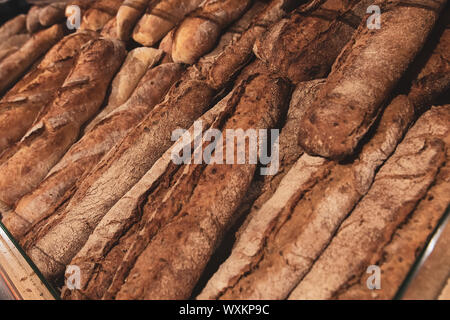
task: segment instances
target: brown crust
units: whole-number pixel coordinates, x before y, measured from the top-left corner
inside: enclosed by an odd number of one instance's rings
[[[123,45],[104,39],[96,39],[89,42],[77,59],[76,64],[59,90],[56,97],[41,120],[34,125],[20,143],[19,150],[4,163],[0,167],[0,199],[6,203],[12,205],[22,196],[33,189],[46,175],[51,168],[77,138],[81,126],[98,111],[106,93],[106,89],[125,56],[125,51]],[[104,68],[99,68],[100,64]]]
[[[449,139],[450,106],[433,108],[422,116],[408,132],[403,140],[377,174],[373,184],[368,192],[340,227],[335,236],[320,257],[314,264],[309,272],[291,294],[289,299],[322,299],[331,298],[349,283],[353,277],[357,277],[363,273],[369,265],[376,264],[382,257],[383,248],[389,244],[395,231],[407,218],[425,196],[437,177],[440,169],[445,165]],[[327,281],[323,281],[325,274]]]
[[[18,51],[6,58],[0,63],[0,94],[4,93],[16,80],[20,78],[27,69],[42,55],[63,37],[63,27],[56,25],[33,35],[31,39],[26,42]]]
[[[199,165],[188,165],[185,170],[189,171],[187,179],[183,184],[187,190],[182,192],[183,187],[176,188],[176,193],[185,196],[168,205],[157,214],[169,214],[169,219],[157,232],[137,260],[117,295],[116,299],[185,299],[189,297],[193,288],[209,259],[229,225],[234,219],[233,215],[252,179],[256,166],[251,164],[226,166],[212,164],[207,166]],[[230,103],[235,104],[234,113],[226,122],[223,129],[232,128],[253,129],[274,127],[280,117],[289,94],[289,87],[283,80],[264,75],[257,75],[244,84],[244,90],[236,90],[237,96],[231,98]],[[246,159],[250,155],[246,151]],[[209,205],[215,203],[214,207]],[[153,261],[149,266],[149,261]]]
[[[83,44],[95,38],[96,35],[89,33],[78,33],[64,38],[47,53],[43,60],[35,69],[30,72],[11,89],[0,102],[0,130],[2,133],[0,137],[0,153],[22,138],[34,122],[38,120],[38,115],[43,113],[45,109],[55,96],[70,71],[75,63],[75,59]],[[0,163],[4,162],[7,156],[3,155]]]
[[[301,128],[300,143],[307,152],[335,159],[339,159],[353,154],[359,142],[373,124],[379,113],[385,101],[410,63],[422,47],[437,18],[442,7],[446,1],[421,0],[419,5],[400,5],[400,0],[391,1],[386,5],[376,2],[382,9],[381,17],[382,27],[378,30],[369,30],[364,22],[360,26],[352,39],[344,49],[336,61],[324,87],[319,94],[318,100],[305,114],[299,124]]]

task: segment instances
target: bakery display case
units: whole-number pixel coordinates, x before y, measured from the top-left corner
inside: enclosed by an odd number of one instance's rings
[[[446,300],[450,293],[450,28],[450,4],[445,0],[418,0],[411,3],[398,0],[70,0],[64,1],[32,0],[0,2],[0,299],[75,300],[170,300],[185,299],[208,300]]]

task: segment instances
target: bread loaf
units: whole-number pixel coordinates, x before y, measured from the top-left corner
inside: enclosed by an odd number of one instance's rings
[[[353,278],[357,277],[366,271],[367,267],[380,261],[383,248],[390,243],[395,230],[404,222],[419,202],[425,196],[437,177],[439,171],[445,164],[449,140],[450,105],[434,108],[423,115],[405,137],[392,156],[380,170],[377,174],[374,182],[367,194],[355,208],[339,229],[331,242],[300,283],[290,295],[289,299],[320,299],[331,298]],[[323,281],[325,274],[327,281]]]
[[[160,40],[184,18],[188,14],[196,9],[205,0],[162,0],[160,1],[150,1],[145,14],[142,17],[134,29],[133,34],[133,39],[137,42],[145,46],[153,46]]]
[[[178,144],[184,142],[186,137],[182,137],[173,145],[163,155],[152,167],[108,212],[95,229],[84,246],[73,259],[71,263],[79,266],[85,276],[82,280],[82,288],[76,291],[63,289],[62,296],[66,299],[105,298],[114,297],[121,286],[127,274],[144,246],[148,243],[148,239],[142,236],[137,230],[144,227],[146,221],[150,218],[141,214],[142,203],[148,198],[148,190],[152,190],[159,185],[161,189],[168,188],[166,181],[171,180],[171,176],[178,168],[172,161],[172,152]],[[230,107],[228,103],[231,93],[198,119],[202,124],[203,131],[208,129],[219,119],[223,119],[229,112]],[[195,140],[194,125],[189,130],[190,136],[185,142],[190,144]],[[111,225],[113,219],[116,223]],[[133,250],[129,249],[132,244]]]
[[[31,193],[23,197],[18,203],[14,212],[3,222],[16,239],[20,239],[36,223],[50,215],[62,202],[67,200],[73,192],[73,188],[76,183],[80,183],[83,175],[99,162],[103,155],[125,136],[128,131],[136,125],[154,106],[160,102],[173,83],[178,80],[183,70],[182,66],[178,64],[166,64],[147,71],[129,100],[99,121],[96,126],[76,143],[69,150],[53,169],[49,173],[43,182]]]
[[[4,93],[34,62],[57,42],[63,37],[63,30],[61,26],[55,25],[34,35],[17,51],[0,62],[0,95]]]
[[[172,51],[172,57],[175,62],[181,62],[189,64],[193,64],[202,56],[213,49],[216,44],[223,29],[236,20],[247,10],[251,0],[227,0],[223,1],[209,0],[196,11],[185,19],[181,23],[174,33],[174,39]]]
[[[382,25],[380,29],[370,30],[364,20],[351,40],[345,47],[335,63],[325,85],[319,94],[316,102],[306,112],[299,123],[301,130],[299,138],[300,144],[310,153],[332,158],[343,158],[354,153],[355,149],[362,138],[373,124],[380,112],[382,106],[408,66],[422,47],[437,18],[439,13],[446,1],[421,0],[418,6],[402,6],[401,1],[379,2],[374,2],[381,7],[381,17]]]
[[[288,78],[295,83],[325,77],[342,49],[352,36],[365,14],[366,10],[373,2],[372,0],[355,0],[351,1],[343,0],[338,1],[330,0],[324,1],[319,7],[311,12],[296,11],[287,18],[282,19],[269,30],[265,37],[260,38],[255,44],[254,51],[257,57],[268,63],[272,71],[280,74]]]
[[[107,88],[113,76],[119,67],[125,55],[123,44],[105,39],[95,39],[87,44],[78,58],[74,68],[64,82],[56,97],[41,120],[34,125],[20,143],[20,148],[13,156],[0,166],[0,200],[12,206],[22,196],[30,191],[39,184],[79,135],[81,126],[97,112],[104,99]]]
[[[75,59],[84,44],[89,41],[95,38],[95,34],[87,32],[80,32],[65,37],[48,52],[41,63],[34,70],[30,72],[11,89],[0,102],[0,154],[22,138],[35,121],[38,119],[39,114],[43,114],[46,108],[56,95],[58,90],[73,67]],[[4,161],[6,156],[4,155],[0,163]]]
[[[272,0],[269,4],[262,12],[255,17],[251,27],[246,31],[242,35],[237,41],[225,48],[221,54],[217,56],[213,64],[210,66],[206,81],[212,88],[221,88],[251,60],[253,54],[252,49],[255,41],[264,34],[267,28],[287,14],[294,5],[298,5],[298,1],[292,0]]]
[[[108,99],[108,104],[89,124],[86,128],[85,132],[89,131],[112,111],[127,101],[143,76],[147,71],[147,69],[152,67],[159,62],[163,53],[159,50],[152,48],[140,47],[129,52],[120,70],[112,81],[111,90]]]
[[[208,284],[200,298],[243,299],[284,299],[299,282],[328,242],[341,222],[370,187],[375,172],[393,151],[414,118],[414,109],[405,96],[399,96],[385,111],[376,132],[370,142],[364,146],[358,158],[352,163],[344,165],[337,165],[319,158],[304,154],[284,177],[272,197],[250,216],[250,220],[242,231],[231,255],[220,268]],[[254,244],[248,248],[249,241]]]
[[[40,25],[39,18],[40,13],[42,9],[42,7],[38,6],[32,6],[28,12],[26,20],[26,27],[29,33],[34,33],[39,30],[42,26]]]
[[[378,290],[368,290],[367,285],[367,279],[370,275],[365,272],[358,274],[343,288],[334,294],[335,299],[375,299],[385,300],[394,298],[400,287],[411,269],[417,258],[417,253],[423,250],[431,234],[444,214],[446,209],[449,205],[448,194],[450,194],[450,165],[448,162],[440,170],[426,196],[421,199],[417,206],[402,226],[397,229],[392,237],[392,239],[382,250],[381,255],[382,259],[375,263],[380,267],[382,276],[382,287]],[[447,160],[450,155],[449,148],[447,148]]]
[[[45,7],[43,7],[39,13],[39,21],[41,25],[45,27],[53,25],[53,24],[61,22],[64,18],[65,16],[66,2],[56,2],[50,4]]]
[[[242,35],[245,32],[250,28],[256,16],[262,12],[267,7],[267,3],[257,1],[253,4],[241,18],[233,23],[220,38],[220,39],[216,47],[210,52],[201,57],[195,67],[190,69],[195,74],[190,77],[195,77],[206,78],[212,66],[216,60],[224,51],[228,46],[232,46]],[[160,48],[171,54],[173,41],[173,34],[175,30],[173,30],[160,42]]]
[[[22,14],[18,15],[5,23],[0,27],[0,39],[4,40],[5,39],[17,34],[25,33],[26,31],[26,15]]]
[[[234,220],[233,214],[249,186],[256,169],[256,164],[249,164],[250,150],[245,151],[246,164],[222,165],[218,164],[200,165],[187,165],[182,176],[166,197],[167,201],[152,214],[153,218],[145,228],[155,231],[142,236],[150,235],[150,241],[138,258],[117,295],[116,299],[184,299],[188,298],[211,256],[227,229]],[[227,129],[265,129],[275,127],[282,114],[289,96],[289,87],[283,80],[262,74],[242,82],[243,89],[238,88],[230,101],[233,106],[234,112],[226,121],[223,128],[224,139],[235,139],[227,137]],[[151,196],[143,210],[153,210],[153,200]],[[219,148],[215,152],[224,151]]]
[[[62,274],[65,267],[81,248],[97,224],[107,212],[145,173],[171,145],[171,137],[172,131],[179,127],[188,128],[209,106],[215,92],[202,81],[191,80],[176,83],[169,92],[166,100],[154,108],[139,125],[132,129],[127,136],[110,151],[80,184],[76,192],[62,214],[62,219],[55,225],[50,227],[48,233],[41,237],[27,252],[44,275],[52,279]]]
[[[12,54],[22,47],[24,43],[29,40],[30,36],[27,34],[17,34],[5,39],[0,46],[0,62],[5,58],[10,55]]]
[[[427,60],[425,64],[413,81],[411,89],[408,95],[411,101],[422,110],[432,104],[444,94],[450,91],[450,22],[450,9],[447,8],[446,12],[443,15],[443,20],[445,23],[444,29],[441,34],[437,44],[433,49],[431,55]]]
[[[119,8],[122,3],[122,0],[97,0],[84,12],[81,24],[80,29],[84,30],[84,29],[96,31],[100,31],[107,23],[109,21],[115,17],[117,12]]]
[[[118,10],[117,15],[117,30],[118,38],[126,42],[130,37],[132,31],[139,19],[144,13],[147,7],[150,0],[125,0]]]

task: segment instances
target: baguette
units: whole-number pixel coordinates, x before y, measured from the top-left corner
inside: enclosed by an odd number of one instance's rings
[[[147,238],[141,236],[142,231],[137,233],[137,229],[142,229],[149,217],[140,214],[143,202],[147,199],[148,190],[153,190],[159,185],[163,188],[168,188],[166,180],[170,179],[177,167],[172,163],[172,152],[178,143],[186,142],[191,145],[195,138],[194,125],[189,129],[190,137],[182,137],[170,148],[164,154],[152,167],[108,212],[95,229],[84,246],[73,259],[71,263],[79,266],[85,276],[82,280],[81,289],[74,291],[63,288],[61,296],[65,299],[107,299],[116,295],[125,277],[138,255],[148,242]],[[210,129],[218,119],[222,119],[229,111],[229,105],[230,93],[212,108],[199,118],[203,125],[202,130]],[[113,220],[117,223],[111,225]],[[133,246],[133,250],[127,249]]]
[[[111,88],[111,92],[109,96],[107,105],[89,124],[86,128],[85,132],[89,131],[112,111],[126,102],[136,88],[139,82],[146,72],[148,68],[150,68],[157,64],[161,58],[163,53],[158,49],[141,47],[130,51],[121,68],[112,82]]]
[[[265,36],[256,41],[254,48],[254,52],[256,56],[267,63],[272,71],[276,72],[288,78],[294,83],[325,77],[328,73],[331,66],[344,46],[350,39],[365,14],[367,7],[372,4],[373,0],[355,0],[351,1],[343,0],[327,0],[312,12],[306,13],[300,10],[296,11],[287,18],[283,19],[272,27]]]
[[[324,299],[331,298],[353,278],[363,273],[369,265],[376,264],[381,258],[381,253],[384,247],[389,244],[395,231],[407,218],[432,185],[436,178],[440,169],[444,167],[449,146],[449,137],[450,105],[433,108],[422,116],[407,134],[392,156],[376,175],[375,180],[368,193],[355,208],[339,229],[329,245],[314,264],[309,272],[290,295],[289,299]],[[323,281],[325,274],[327,281]]]
[[[232,251],[231,255],[220,268],[210,281],[199,298],[206,299],[216,298],[227,299],[285,299],[307,271],[317,256],[326,245],[340,223],[367,191],[371,184],[376,171],[393,151],[414,118],[414,108],[405,96],[398,96],[385,110],[375,133],[369,143],[364,146],[359,156],[353,163],[340,165],[323,159],[304,154],[284,177],[272,197],[250,216],[250,220],[240,232],[239,238]],[[253,245],[248,247],[249,240]]]
[[[421,107],[422,109],[427,107],[438,99],[444,94],[450,90],[450,26],[449,22],[450,16],[450,9],[447,9],[443,16],[444,20],[447,24],[440,37],[438,43],[434,48],[433,52],[426,62],[424,66],[413,82],[410,91],[408,95],[411,101],[416,105]]]
[[[189,80],[176,83],[167,95],[166,100],[154,108],[139,125],[132,129],[124,139],[113,147],[80,184],[77,190],[56,224],[48,227],[49,231],[30,245],[27,252],[44,275],[50,279],[57,279],[64,271],[65,267],[82,247],[97,224],[107,212],[145,173],[171,145],[170,139],[173,130],[179,127],[185,128],[190,126],[209,106],[214,95],[214,91],[201,81],[195,80]]]
[[[252,49],[255,41],[264,34],[269,26],[278,21],[287,14],[292,7],[303,1],[289,0],[272,0],[269,4],[262,12],[255,17],[251,27],[243,33],[241,37],[234,43],[226,47],[215,59],[209,69],[206,79],[208,85],[214,88],[221,88],[233,78],[251,59],[253,54]]]
[[[63,30],[61,26],[55,25],[34,35],[17,51],[3,60],[0,64],[0,95],[2,94],[44,53],[63,37]]]
[[[384,247],[380,256],[383,257],[377,264],[381,269],[382,279],[383,284],[379,290],[368,290],[366,281],[369,275],[365,273],[359,274],[343,288],[334,294],[335,299],[376,299],[378,300],[393,299],[412,267],[417,258],[417,253],[423,249],[432,231],[434,230],[449,204],[448,196],[450,193],[450,164],[448,161],[445,166],[441,168],[432,186],[402,226],[397,229],[394,234],[391,241]],[[447,148],[447,159],[450,158],[449,148]]]
[[[80,29],[86,30],[100,31],[107,23],[109,21],[115,17],[117,12],[119,8],[122,3],[122,0],[97,0],[84,12],[81,24]]]
[[[55,2],[57,3],[52,3],[41,9],[39,13],[39,21],[42,26],[47,27],[60,22],[64,20],[65,14],[66,3],[64,2]]]
[[[132,36],[135,41],[145,46],[153,46],[160,40],[184,18],[188,14],[196,9],[205,0],[166,0],[156,1],[152,0],[149,4],[146,12],[139,21],[133,31],[133,35]]]
[[[28,34],[18,34],[12,36],[8,38],[4,41],[2,43],[0,46],[0,62],[5,58],[10,55],[17,51],[21,47],[31,38]]]
[[[48,52],[41,63],[14,86],[0,102],[0,132],[2,132],[0,139],[0,153],[9,148],[23,137],[47,106],[51,102],[73,66],[75,59],[83,44],[95,38],[96,34],[81,32],[72,35],[66,36]],[[4,154],[0,163],[5,161],[6,156]]]
[[[0,39],[5,39],[17,34],[25,33],[26,31],[26,15],[22,14],[15,17],[3,24],[0,28]]]
[[[119,67],[125,55],[123,44],[105,39],[94,39],[87,44],[78,58],[74,68],[66,79],[46,113],[29,131],[20,143],[20,148],[16,153],[0,166],[0,200],[11,206],[21,197],[35,188],[45,177],[50,170],[78,137],[81,126],[97,112],[104,99],[107,88],[114,74]]]
[[[40,25],[39,18],[40,13],[42,9],[42,7],[38,6],[32,6],[28,12],[26,20],[26,27],[29,33],[34,33],[43,27]]]
[[[144,13],[147,7],[150,0],[125,0],[118,10],[116,18],[117,18],[117,33],[119,39],[125,41],[129,40],[132,31],[139,19]]]
[[[89,133],[85,134],[81,140],[74,144],[59,162],[50,172],[44,181],[31,193],[23,197],[18,203],[14,212],[3,222],[16,239],[21,239],[34,225],[51,214],[53,209],[58,207],[63,202],[70,198],[71,189],[100,159],[108,151],[157,104],[161,101],[170,87],[181,75],[183,68],[178,64],[165,64],[153,69],[149,69],[128,101],[100,121]]]
[[[212,50],[217,43],[217,41],[224,28],[240,17],[248,8],[250,4],[251,0],[227,0],[223,1],[209,0],[191,15],[184,19],[180,25],[175,31],[172,52],[172,59],[176,62],[191,64],[195,62],[206,53]]]
[[[251,27],[254,20],[267,6],[267,3],[258,1],[253,4],[241,18],[233,23],[220,38],[219,42],[215,48],[210,52],[201,57],[195,67],[195,72],[199,74],[199,77],[204,78],[208,75],[209,71],[216,60],[224,51],[229,46],[233,46],[233,43],[237,42],[244,32],[245,32]],[[161,42],[160,47],[169,54],[171,54],[172,50],[174,28]],[[191,76],[195,78],[195,75]]]
[[[339,159],[353,154],[360,141],[375,121],[383,104],[410,63],[422,47],[429,33],[433,27],[446,0],[420,0],[420,5],[405,6],[398,0],[385,3],[379,1],[374,3],[381,6],[382,10],[381,18],[382,26],[380,30],[369,30],[364,22],[360,26],[352,39],[346,46],[335,63],[326,83],[319,94],[317,101],[308,109],[299,123],[300,129],[299,141],[303,148],[311,154],[316,154],[334,159]]]
[[[315,99],[317,93],[325,81],[324,79],[320,79],[299,83],[293,93],[288,112],[286,121],[281,130],[279,141],[279,168],[277,174],[260,177],[255,177],[249,190],[237,211],[239,216],[247,216],[239,230],[245,230],[247,223],[256,215],[263,204],[271,198],[278,187],[282,179],[289,171],[303,153],[303,150],[296,141],[298,134],[298,120],[306,109]],[[317,169],[321,166],[314,165],[309,169]],[[313,171],[307,171],[312,175]],[[308,167],[305,163],[303,166]]]
[[[151,214],[155,218],[148,222],[147,229],[153,229],[149,243],[139,256],[117,295],[116,299],[185,299],[189,297],[212,254],[226,231],[235,218],[233,214],[249,186],[257,166],[248,162],[250,155],[248,149],[245,154],[247,164],[226,166],[217,164],[201,165],[187,165],[183,171],[188,174],[182,177],[168,194],[169,200]],[[253,76],[242,83],[230,100],[234,112],[225,123],[223,130],[226,139],[227,129],[258,129],[275,127],[283,113],[289,94],[289,85],[281,79],[263,74]],[[153,210],[154,203],[151,195],[143,210]],[[214,152],[224,152],[221,148]]]

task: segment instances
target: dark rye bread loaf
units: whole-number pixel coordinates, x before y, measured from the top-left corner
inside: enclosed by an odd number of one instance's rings
[[[376,264],[382,259],[383,248],[390,243],[395,231],[408,218],[436,181],[440,171],[448,160],[447,156],[450,140],[449,128],[450,116],[450,105],[439,107],[434,107],[423,115],[409,131],[392,156],[383,166],[377,174],[373,184],[368,192],[340,227],[332,241],[289,297],[291,299],[322,299],[331,298],[350,282],[352,278],[357,277],[365,271],[369,265]]]
[[[277,72],[296,83],[326,76],[342,49],[350,39],[364,16],[368,6],[373,3],[373,0],[328,0],[311,12],[294,11],[289,17],[283,19],[272,27],[265,36],[255,43],[254,51],[258,58],[268,63],[272,71]]]
[[[20,78],[33,63],[63,37],[63,26],[55,25],[33,35],[20,49],[1,61],[0,66],[0,96],[15,83],[14,82]]]
[[[176,195],[163,203],[161,208],[156,213],[155,221],[149,221],[149,226],[156,230],[151,240],[137,260],[117,295],[116,299],[184,299],[188,298],[215,249],[235,218],[233,214],[249,186],[256,169],[256,164],[249,164],[249,151],[247,147],[245,153],[246,164],[222,165],[218,164],[200,165],[187,165],[183,170],[183,174],[168,193]],[[290,89],[286,82],[281,79],[265,74],[257,74],[242,82],[241,87],[237,89],[229,101],[234,112],[226,122],[222,130],[225,142],[227,138],[227,129],[268,129],[276,126],[286,107]],[[151,201],[143,208],[152,210],[155,202]],[[226,153],[223,146],[214,151]],[[236,142],[232,137],[235,147],[233,156],[237,153]],[[162,226],[156,221],[161,217]]]
[[[148,220],[150,227],[153,220],[152,211],[149,204],[143,211],[143,204],[163,197],[179,178],[173,177],[178,167],[172,163],[172,154],[178,143],[185,143],[190,144],[198,137],[194,135],[194,125],[189,130],[190,135],[186,141],[184,135],[169,149],[163,155],[152,167],[107,213],[90,236],[87,242],[70,263],[78,265],[85,276],[81,279],[81,290],[70,290],[63,288],[62,297],[66,299],[98,299],[103,298],[107,299],[116,295],[129,271],[138,256],[149,242],[150,238],[143,235],[152,232],[152,228],[146,228]],[[202,124],[202,133],[229,114],[230,107],[228,103],[232,93],[230,93],[198,119]],[[179,170],[177,174],[181,174],[183,170]]]
[[[24,195],[32,190],[42,181],[50,170],[58,161],[75,141],[80,133],[81,126],[97,112],[103,101],[108,87],[113,76],[118,69],[125,56],[125,50],[122,43],[104,39],[94,39],[87,43],[78,57],[74,67],[57,93],[56,97],[46,111],[45,115],[33,126],[21,141],[17,152],[0,166],[0,200],[11,206]]]
[[[345,47],[335,63],[326,83],[318,95],[317,100],[306,112],[299,123],[301,130],[299,141],[307,152],[335,159],[342,158],[353,154],[360,141],[375,121],[389,95],[407,68],[424,44],[437,19],[442,8],[445,4],[446,0],[421,0],[409,5],[404,5],[399,1],[378,1],[374,4],[381,6],[381,17],[382,25],[380,29],[368,29],[364,20],[350,42]]]
[[[31,71],[10,90],[0,102],[0,154],[14,143],[20,140],[30,128],[37,119],[39,114],[42,114],[47,106],[54,98],[58,90],[73,67],[77,55],[83,47],[85,43],[97,37],[96,34],[89,32],[80,32],[65,37],[60,41],[48,52],[40,63],[35,69]]]
[[[341,222],[370,187],[375,172],[393,151],[414,118],[414,109],[405,96],[398,96],[385,111],[375,133],[369,143],[364,146],[358,158],[351,163],[339,165],[319,157],[314,157],[304,154],[284,177],[272,197],[262,205],[260,209],[252,215],[250,220],[241,231],[230,256],[221,266],[209,282],[198,299],[285,299],[308,270],[313,262],[326,245]]]
[[[178,80],[183,70],[181,64],[165,64],[152,69],[149,69],[128,101],[109,114],[75,144],[69,150],[59,162],[49,173],[45,180],[31,193],[23,197],[18,203],[14,212],[10,215],[3,222],[14,237],[19,239],[32,228],[34,224],[51,215],[54,211],[63,201],[67,201],[73,193],[75,184],[80,182],[84,174],[97,164],[103,156],[107,152],[119,141],[124,137],[129,130],[139,123],[148,112],[163,99],[172,84]]]

